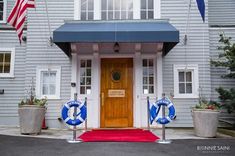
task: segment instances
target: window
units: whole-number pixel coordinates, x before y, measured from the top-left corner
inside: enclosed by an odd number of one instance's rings
[[[174,68],[174,89],[175,97],[182,98],[197,98],[198,96],[198,66],[196,65],[175,65]]]
[[[91,94],[91,82],[92,72],[91,74],[92,61],[90,60],[81,60],[80,63],[80,94],[87,94],[87,95]]]
[[[14,66],[15,56],[15,52],[14,48],[0,48],[0,77],[13,77],[14,75]]]
[[[141,0],[141,19],[153,19],[154,17],[154,0]]]
[[[154,79],[155,81],[154,74],[154,60],[152,59],[143,59],[142,65],[143,67],[143,94],[154,94]]]
[[[0,23],[5,23],[6,21],[6,8],[7,4],[6,6],[7,0],[0,0]]]
[[[133,19],[133,0],[101,0],[102,4],[101,5],[101,19],[104,20],[121,19]]]
[[[49,99],[59,99],[60,97],[60,74],[61,70],[60,67],[48,67],[42,68],[44,67],[39,67],[37,71],[37,87],[36,85],[37,91],[37,96],[40,97],[45,97],[45,96]]]
[[[81,0],[81,20],[93,20],[94,16],[94,0]]]

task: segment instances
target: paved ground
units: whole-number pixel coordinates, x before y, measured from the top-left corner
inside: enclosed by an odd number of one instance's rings
[[[3,156],[177,156],[208,156],[213,156],[217,155],[224,156],[235,156],[235,139],[230,138],[202,139],[189,139],[173,140],[172,144],[168,145],[164,145],[155,143],[112,143],[114,142],[108,143],[101,142],[93,143],[88,143],[70,144],[65,141],[67,140],[60,139],[56,139],[24,137],[12,136],[0,135],[0,155]]]
[[[26,135],[22,135],[21,136],[19,127],[0,126],[0,134],[4,135],[17,136],[29,137],[44,138],[63,139],[68,139],[72,137],[72,131],[64,129],[54,129],[42,130],[42,133],[39,135],[28,136]],[[198,137],[194,135],[194,133],[193,129],[168,129],[170,128],[166,129],[166,138],[171,139],[206,139],[204,138]],[[158,129],[152,129],[152,132],[159,137],[161,137],[162,131],[159,127]],[[221,134],[222,133],[217,133],[217,138],[231,138],[230,136]],[[78,130],[77,133],[78,136],[82,134],[83,132],[82,130]],[[1,153],[0,155],[1,156]]]

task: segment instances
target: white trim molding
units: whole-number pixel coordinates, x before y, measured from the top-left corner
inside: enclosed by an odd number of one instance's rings
[[[174,98],[198,98],[199,96],[198,92],[199,88],[199,82],[198,65],[196,64],[192,64],[188,65],[174,65]],[[192,73],[192,93],[188,93],[180,94],[179,91],[179,76],[178,72],[181,71],[191,71]]]
[[[0,23],[6,23],[7,11],[7,0],[3,0],[3,20],[0,20]]]
[[[60,85],[61,79],[61,67],[59,66],[51,66],[47,65],[49,66],[38,66],[36,72],[36,96],[39,98],[47,97],[49,99],[60,99],[60,89],[61,83]],[[44,71],[56,71],[56,84],[55,95],[44,95],[42,94],[41,77],[41,73]]]
[[[161,0],[154,0],[154,19],[160,19],[161,17]]]
[[[10,68],[10,73],[0,73],[0,79],[1,77],[8,78],[9,77],[10,78],[14,77],[14,71],[15,57],[15,48],[0,48],[0,53],[4,53],[9,52],[11,53],[11,57]]]

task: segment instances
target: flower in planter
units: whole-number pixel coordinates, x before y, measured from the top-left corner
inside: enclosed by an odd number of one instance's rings
[[[206,109],[213,110],[218,110],[222,107],[221,106],[219,103],[212,101],[206,102],[208,101],[203,100],[205,101],[200,101],[199,104],[198,103],[195,107],[195,109],[203,109],[208,110]]]

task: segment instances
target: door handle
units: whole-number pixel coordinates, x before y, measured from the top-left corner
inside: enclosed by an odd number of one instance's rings
[[[103,108],[104,105],[104,93],[102,91],[101,96],[101,104]]]

